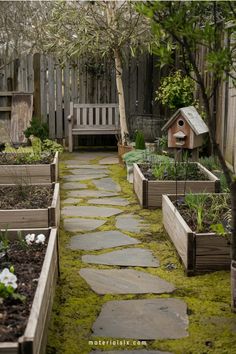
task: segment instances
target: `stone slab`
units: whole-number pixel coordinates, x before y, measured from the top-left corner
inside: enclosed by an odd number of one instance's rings
[[[153,256],[151,251],[145,249],[139,248],[128,248],[126,249],[119,250],[98,255],[86,255],[82,256],[82,261],[86,263],[99,264],[106,265],[129,266],[152,267],[159,267],[159,262]]]
[[[83,169],[98,170],[107,171],[107,170],[106,166],[104,166],[96,164],[82,164],[77,162],[79,161],[75,160],[71,160],[73,161],[66,161],[66,164],[67,168],[71,168],[72,169],[76,168]]]
[[[121,198],[102,198],[98,199],[92,199],[88,200],[88,203],[91,204],[97,204],[106,205],[104,204],[110,205],[125,206],[129,205],[129,201],[127,199]]]
[[[176,339],[188,336],[188,325],[187,306],[182,300],[171,298],[167,299],[127,300],[119,301],[110,301],[104,304],[98,318],[93,325],[93,336],[99,337],[122,338],[129,338],[143,340],[172,339]]]
[[[96,180],[93,182],[98,189],[101,189],[109,191],[115,191],[120,192],[121,190],[120,186],[116,183],[114,182],[112,178],[108,177],[107,178],[103,178],[99,180]]]
[[[114,164],[118,164],[119,162],[119,161],[118,157],[114,156],[110,156],[112,157],[106,157],[100,160],[99,163],[99,164],[104,165]]]
[[[119,195],[115,192],[102,191],[98,190],[94,190],[90,189],[89,191],[88,189],[86,190],[77,191],[69,192],[67,195],[70,197],[97,197],[95,198],[103,197],[101,198],[106,197],[115,196]]]
[[[68,198],[64,200],[63,199],[62,203],[67,204],[76,204],[80,202],[81,202],[82,199],[76,198],[78,199],[74,198]]]
[[[138,244],[141,242],[137,240],[124,234],[119,231],[113,230],[115,231],[103,231],[91,233],[83,234],[85,235],[74,236],[70,239],[70,243],[69,247],[74,250],[95,250],[106,249],[121,246]]]
[[[143,219],[137,215],[134,216],[133,214],[127,214],[125,215],[121,215],[117,217],[116,218],[116,227],[121,230],[131,232],[138,233],[142,230],[140,229],[144,229],[148,227],[149,226],[143,223]]]
[[[77,181],[84,180],[97,179],[106,177],[107,175],[103,173],[98,173],[94,171],[92,173],[88,174],[82,174],[84,173],[69,175],[67,176],[63,176],[63,179],[69,181]]]
[[[169,352],[158,351],[154,350],[144,350],[140,349],[142,350],[127,350],[121,351],[123,350],[107,351],[100,351],[96,350],[89,353],[90,354],[173,354]]]
[[[69,190],[74,190],[87,188],[87,186],[88,185],[77,182],[65,182],[67,183],[62,183],[62,185],[61,183],[62,189]]]
[[[106,221],[104,220],[91,219],[77,218],[71,218],[69,219],[65,219],[64,222],[64,228],[66,231],[73,232],[86,231],[90,231],[94,230],[99,227],[103,225]]]
[[[117,269],[105,270],[88,268],[84,268],[79,271],[80,276],[87,282],[94,292],[101,295],[108,294],[146,294],[150,293],[157,294],[170,293],[174,291],[175,287],[170,283],[164,280],[157,276],[151,275],[145,272],[138,271],[130,269]]]
[[[85,169],[77,168],[75,169],[71,169],[70,173],[76,175],[89,175],[87,176],[94,175],[105,176],[109,173],[108,172],[107,170],[97,170],[97,171],[93,169]]]
[[[95,217],[109,217],[115,215],[116,215],[122,212],[122,210],[116,208],[108,207],[85,206],[84,206],[66,206],[61,209],[62,211],[62,215],[65,216],[72,216],[70,217],[76,216]]]

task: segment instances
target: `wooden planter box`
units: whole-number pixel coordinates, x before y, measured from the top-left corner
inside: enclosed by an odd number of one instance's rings
[[[164,181],[154,180],[150,181],[145,178],[138,165],[134,163],[134,168],[133,187],[140,204],[144,208],[157,208],[162,206],[162,194],[176,194],[176,181]],[[193,181],[189,180],[185,181],[177,181],[177,193],[183,195],[186,184],[186,192],[201,193],[201,192],[212,193],[220,191],[220,183],[219,179],[199,163],[197,163],[200,169],[208,178],[208,180],[202,181]]]
[[[37,184],[50,183],[57,182],[58,178],[58,166],[59,162],[58,153],[57,151],[51,164],[31,164],[33,165],[28,164],[24,165],[0,165],[0,184],[16,184],[20,182],[26,182],[29,184]]]
[[[55,228],[48,230],[38,230],[40,229],[23,230],[22,233],[24,236],[30,232],[39,233],[43,232],[45,235],[49,235],[49,239],[44,261],[38,283],[25,331],[23,335],[15,342],[0,342],[0,354],[44,354],[45,352],[47,340],[47,328],[49,321],[58,274],[59,269],[58,242],[57,229]],[[8,235],[12,238],[17,237],[16,231],[9,231]]]
[[[0,229],[18,229],[39,228],[58,227],[60,220],[60,204],[59,183],[54,183],[54,191],[53,195],[52,204],[48,208],[40,209],[12,209],[0,210]]]
[[[181,259],[186,270],[187,275],[190,275],[220,270],[230,270],[230,242],[226,237],[218,236],[214,233],[197,233],[191,230],[172,202],[176,196],[170,195],[162,195],[163,224]]]

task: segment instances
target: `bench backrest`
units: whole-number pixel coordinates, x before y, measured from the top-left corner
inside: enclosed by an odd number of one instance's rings
[[[102,128],[102,126],[117,128],[119,127],[119,111],[118,104],[75,104],[71,103],[71,110],[73,113],[73,125],[84,127],[98,127]]]

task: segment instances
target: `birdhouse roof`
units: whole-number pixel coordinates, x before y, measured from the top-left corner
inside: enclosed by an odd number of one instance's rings
[[[203,134],[208,132],[209,130],[207,126],[193,105],[188,107],[185,107],[178,109],[175,113],[167,122],[163,127],[162,130],[163,131],[169,128],[174,122],[177,118],[180,113],[183,116],[194,132],[197,135]]]

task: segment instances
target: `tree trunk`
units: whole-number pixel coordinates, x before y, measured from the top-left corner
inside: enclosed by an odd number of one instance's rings
[[[128,131],[126,115],[124,93],[122,75],[122,64],[120,54],[118,50],[114,50],[115,65],[116,73],[116,83],[118,95],[119,110],[120,116],[121,139],[121,143],[126,145],[126,137],[128,137]]]
[[[120,123],[121,135],[120,142],[123,144],[127,144],[128,131],[126,115],[125,104],[123,83],[122,74],[123,71],[122,66],[122,62],[121,53],[118,44],[114,43],[114,48],[113,50],[115,62],[116,78],[116,84],[118,96],[119,111],[120,117]],[[107,1],[106,3],[106,7],[107,21],[109,26],[113,27],[115,33],[116,30],[117,24],[115,13],[116,13],[117,3],[116,1]]]
[[[231,243],[232,241],[231,248],[231,260],[232,258],[231,265],[231,303],[232,311],[236,313],[236,179],[234,179],[231,185],[231,197],[232,217],[232,232]]]

